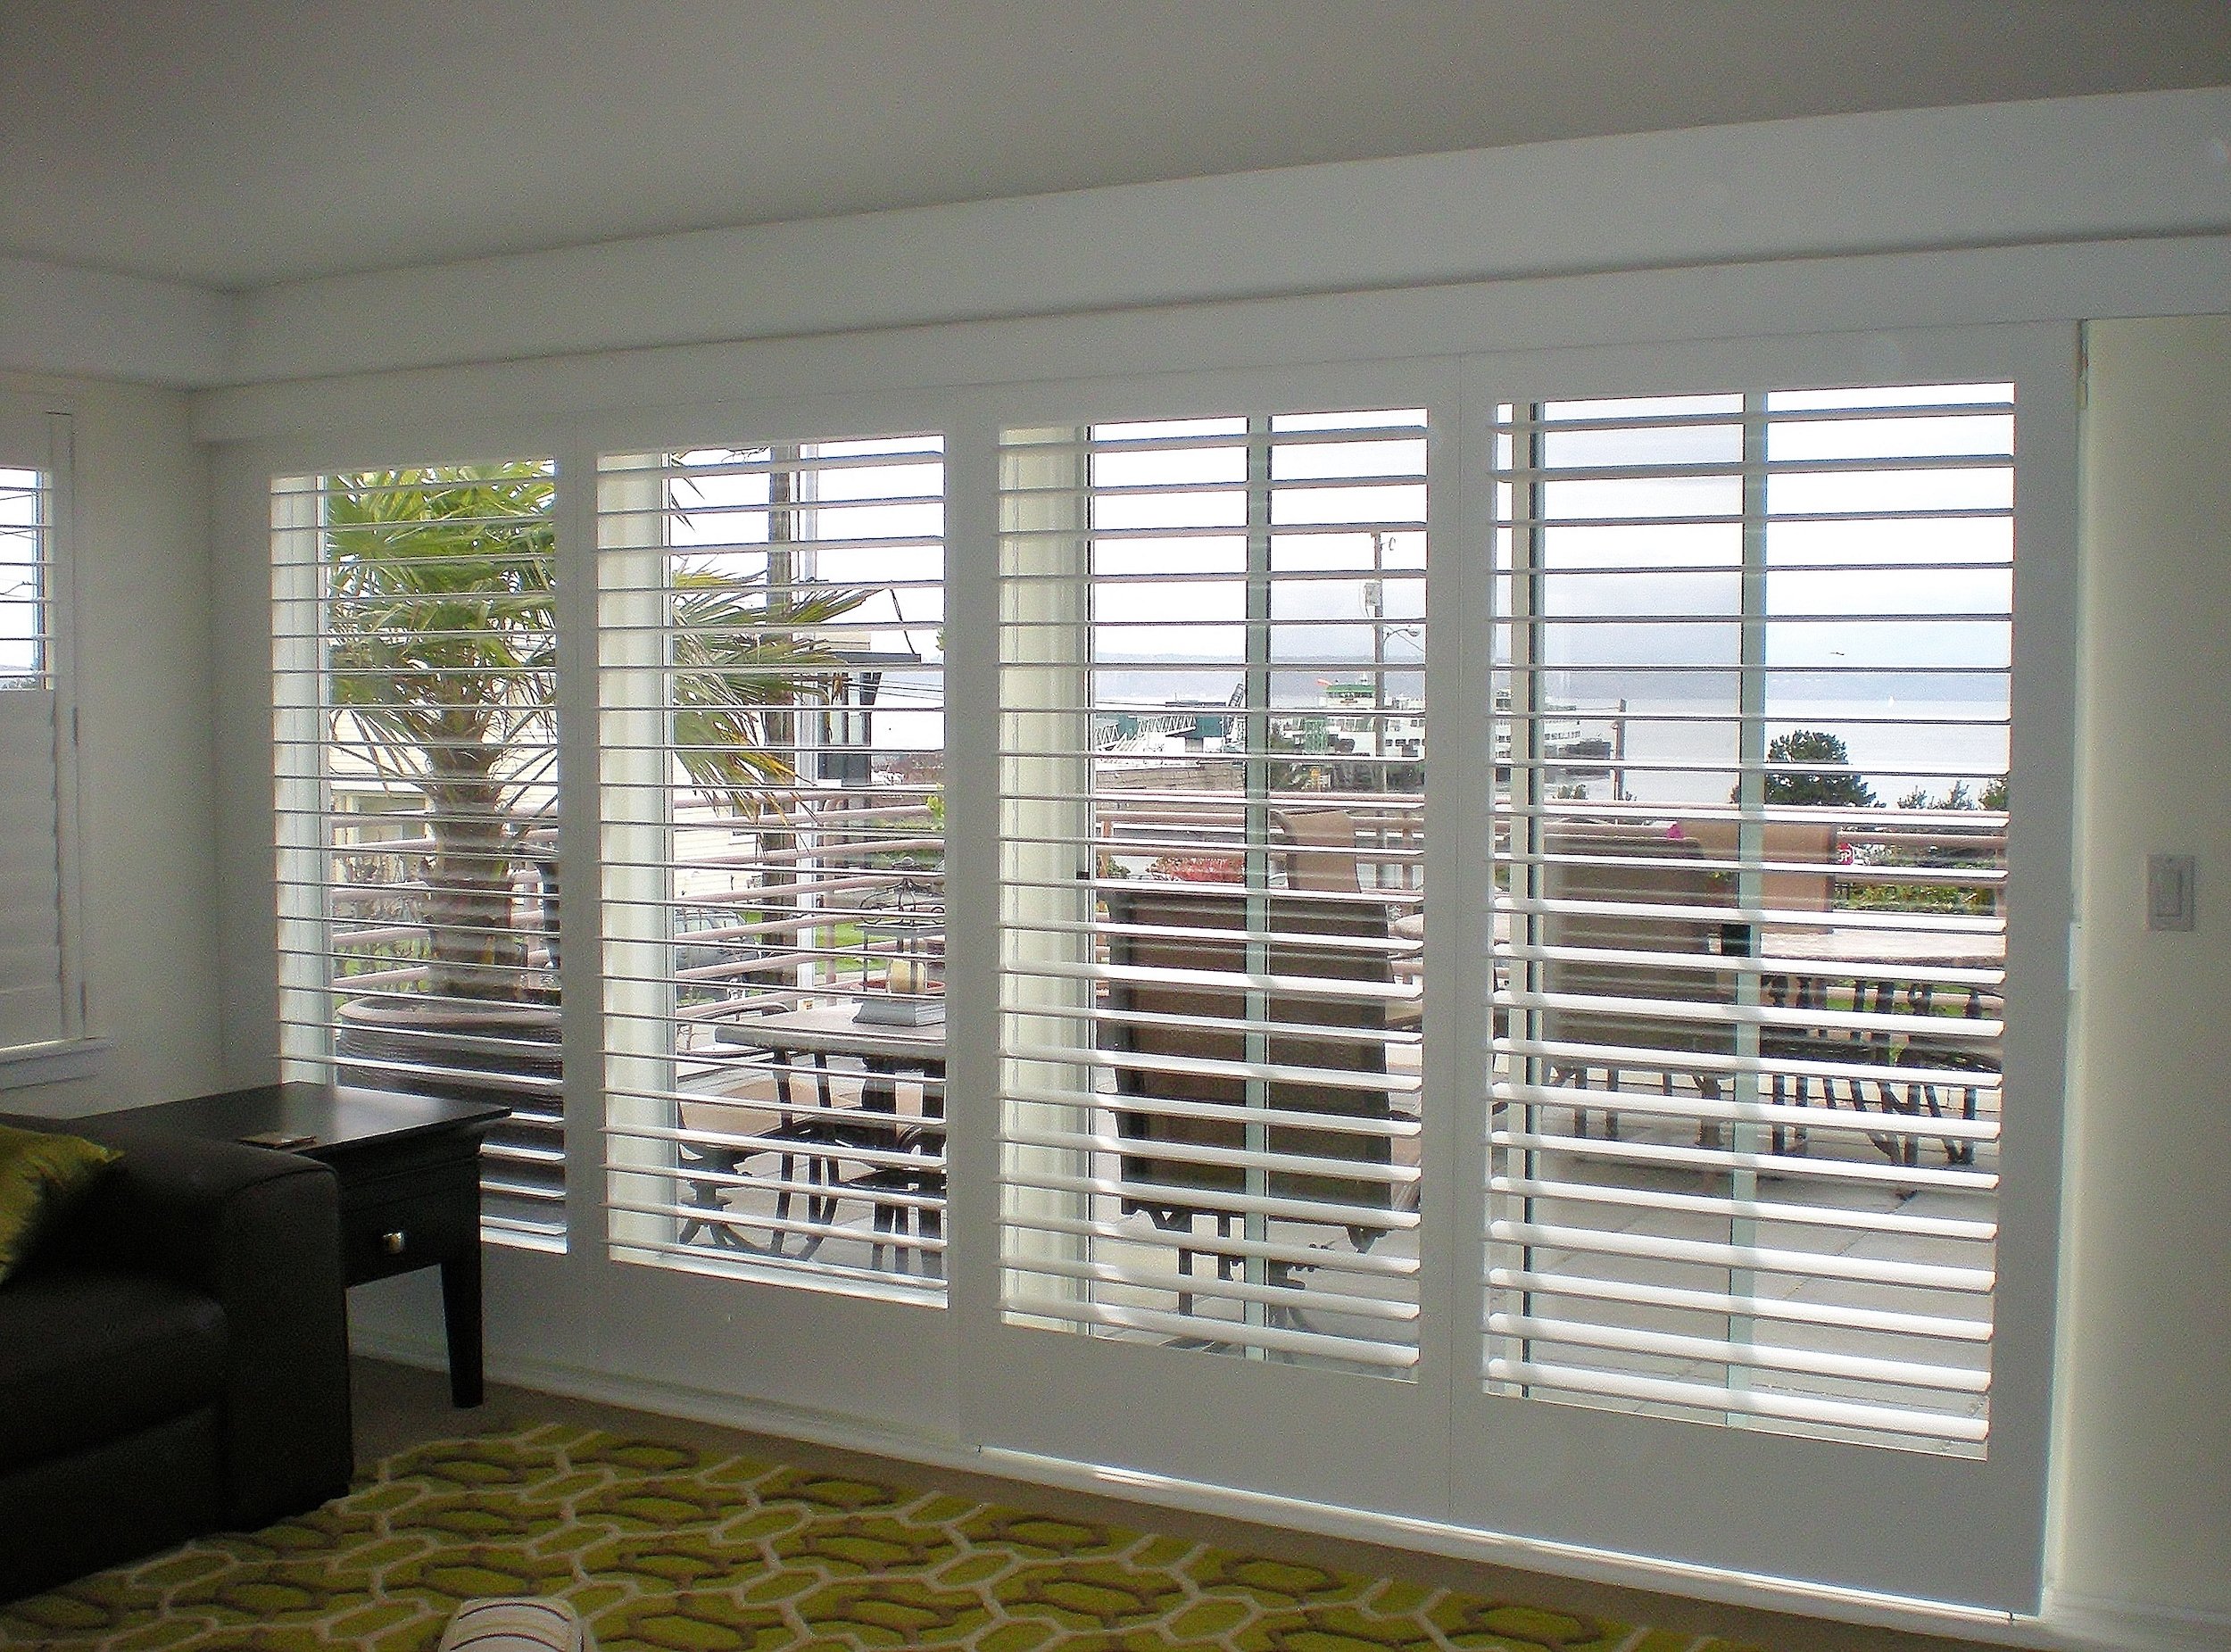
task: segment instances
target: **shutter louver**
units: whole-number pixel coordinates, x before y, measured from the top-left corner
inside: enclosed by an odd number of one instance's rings
[[[1002,451],[1003,1308],[1009,1323],[1401,1376],[1414,1369],[1418,1346],[1419,938],[1422,932],[1426,441],[1421,412],[1339,412],[1007,432]]]
[[[943,477],[941,438],[916,436],[607,457],[601,471],[600,531],[608,1200],[613,1254],[628,1260],[941,1299],[943,1290]]]
[[[1498,444],[1497,942],[1486,1379],[1500,1391],[1922,1449],[1981,1456],[1988,1436],[2005,963],[2014,413],[2008,385],[1551,403],[1503,410]]]
[[[565,1169],[559,984],[557,624],[552,464],[527,461],[336,474],[278,483],[273,494],[283,1071],[288,1075],[410,1093],[488,1100],[513,1109],[482,1147],[483,1224],[527,1243],[563,1243]]]

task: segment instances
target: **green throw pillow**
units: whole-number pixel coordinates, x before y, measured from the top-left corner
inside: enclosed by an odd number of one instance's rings
[[[12,1275],[29,1256],[42,1234],[122,1155],[114,1150],[79,1137],[0,1125],[0,1283]]]

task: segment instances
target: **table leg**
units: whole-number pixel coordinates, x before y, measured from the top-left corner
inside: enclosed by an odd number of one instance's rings
[[[441,1262],[444,1319],[452,1402],[459,1408],[477,1407],[484,1400],[484,1365],[481,1250],[477,1241],[461,1254]]]
[[[896,1121],[898,1064],[893,1061],[863,1054],[861,1058],[863,1070],[861,1112],[885,1116]],[[891,1129],[895,1135],[895,1121]]]
[[[897,1118],[898,1064],[864,1054],[860,1111],[864,1115],[858,1144],[883,1151],[897,1151],[901,1141]],[[871,1191],[873,1229],[879,1234],[892,1232],[903,1240],[908,1218],[906,1207],[879,1199]],[[900,1189],[906,1185],[905,1174],[893,1166],[872,1166],[861,1182],[870,1189],[880,1191]],[[902,1243],[895,1250],[900,1272],[908,1271],[908,1253]],[[871,1248],[871,1267],[882,1267],[882,1245]]]

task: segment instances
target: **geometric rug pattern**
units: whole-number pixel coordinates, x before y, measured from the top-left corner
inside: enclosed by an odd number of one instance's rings
[[[432,1652],[458,1603],[471,1597],[533,1593],[561,1596],[590,1623],[604,1652],[871,1652],[912,1648],[985,1652],[1742,1652],[1729,1642],[1271,1559],[1118,1527],[1025,1513],[944,1494],[550,1424],[503,1435],[427,1444],[390,1458],[339,1500],[254,1533],[215,1535],[0,1609],[0,1646],[54,1652],[312,1652],[313,1648]]]

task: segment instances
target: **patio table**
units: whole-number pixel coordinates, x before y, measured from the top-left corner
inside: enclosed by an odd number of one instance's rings
[[[945,1036],[941,1021],[917,1026],[859,1021],[850,1003],[825,1004],[717,1024],[716,1038],[720,1043],[767,1050],[786,1067],[812,1074],[817,1108],[811,1116],[787,1121],[777,1133],[804,1147],[861,1150],[875,1155],[867,1171],[842,1185],[875,1202],[875,1228],[879,1234],[901,1228],[908,1209],[915,1211],[923,1240],[935,1241],[941,1227],[936,1210],[927,1205],[875,1198],[879,1193],[916,1196],[943,1191]],[[859,1105],[838,1113],[829,1082],[831,1058],[856,1058],[863,1068]],[[922,1114],[919,1122],[901,1118],[898,1106],[899,1079],[908,1073],[921,1076]],[[925,1249],[925,1266],[934,1272],[938,1259],[934,1249]],[[833,1164],[829,1184],[837,1185]]]
[[[1939,1081],[1917,1075],[1895,1076],[1901,1067],[1960,1071],[1970,1076],[1948,1085],[1958,1092],[1960,1117],[1971,1125],[1978,1116],[1978,1079],[1998,1069],[1986,1020],[1986,994],[2002,985],[2006,942],[2003,930],[1933,930],[1846,925],[1817,929],[1771,927],[1765,932],[1761,965],[1785,965],[1787,973],[1768,971],[1763,981],[1771,1002],[1800,1009],[1824,1009],[1828,980],[1850,981],[1854,1010],[1912,1017],[1912,1030],[1898,1041],[1886,1029],[1818,1038],[1823,1051],[1887,1064],[1874,1087],[1885,1112],[1945,1117]],[[1895,1163],[1917,1164],[1920,1141],[1909,1133],[1875,1135],[1874,1144]],[[1965,990],[1961,1016],[1952,1020],[1934,1013],[1939,986]],[[1972,1164],[1974,1142],[1962,1135],[1943,1141],[1948,1163]],[[1860,1080],[1848,1080],[1854,1110],[1862,1105]],[[1833,1079],[1822,1078],[1823,1097],[1833,1104]],[[1801,1101],[1808,1081],[1796,1081]]]
[[[1854,1008],[1870,997],[1877,1013],[1892,1013],[1902,999],[1909,1014],[1931,1014],[1937,985],[1964,986],[1969,992],[1969,1014],[1979,1013],[1981,994],[2004,964],[2005,941],[2003,931],[1924,930],[1870,926],[1832,926],[1818,928],[1772,926],[1764,931],[1761,962],[1788,966],[1786,971],[1771,972],[1776,979],[1795,978],[1789,1001],[1800,1007],[1820,1007],[1823,981],[1845,978],[1854,983]],[[1976,972],[1973,978],[1938,978],[1953,971]]]

